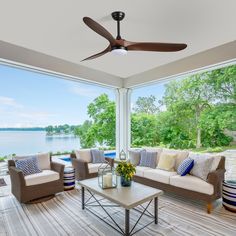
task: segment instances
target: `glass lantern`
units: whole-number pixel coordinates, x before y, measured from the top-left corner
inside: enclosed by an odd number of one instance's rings
[[[103,189],[116,188],[117,186],[117,176],[114,168],[108,163],[103,163],[99,166],[98,171],[98,182],[99,186]]]
[[[126,160],[126,154],[123,149],[122,150],[119,155],[119,159],[122,160]]]

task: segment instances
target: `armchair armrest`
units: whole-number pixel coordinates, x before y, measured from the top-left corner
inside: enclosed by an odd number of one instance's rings
[[[11,184],[13,188],[14,186],[18,188],[24,187],[25,185],[25,181],[23,172],[19,169],[14,166],[9,166],[9,172],[11,180]]]
[[[105,159],[113,168],[114,166],[114,159],[106,157]]]
[[[88,163],[78,159],[74,158],[72,158],[72,165],[75,170],[75,175],[77,180],[82,180],[88,178],[89,176]]]
[[[51,169],[59,173],[61,179],[63,179],[64,173],[64,167],[66,167],[62,164],[55,162],[51,162]]]

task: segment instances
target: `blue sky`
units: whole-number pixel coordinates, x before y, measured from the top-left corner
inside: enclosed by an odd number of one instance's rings
[[[0,127],[44,127],[48,125],[71,124],[80,124],[88,118],[87,113],[87,105],[91,102],[98,96],[103,93],[108,93],[110,100],[115,100],[115,95],[114,90],[98,86],[61,79],[55,77],[24,70],[3,65],[0,65]],[[164,95],[164,83],[159,84],[140,88],[133,90],[131,101],[133,105],[139,96],[148,96],[152,94],[156,96],[158,101]]]

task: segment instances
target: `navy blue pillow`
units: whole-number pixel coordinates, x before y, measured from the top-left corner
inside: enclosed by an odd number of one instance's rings
[[[25,177],[26,176],[28,175],[42,172],[40,168],[39,169],[38,160],[36,156],[31,156],[33,157],[23,158],[25,159],[20,159],[15,161],[16,168],[20,169],[23,173]]]
[[[190,172],[194,165],[194,160],[190,158],[186,158],[188,159],[183,160],[179,166],[177,170],[177,173],[182,176],[184,176],[188,174]]]

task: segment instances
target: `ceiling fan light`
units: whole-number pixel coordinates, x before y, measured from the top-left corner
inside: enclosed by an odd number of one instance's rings
[[[127,54],[127,49],[125,47],[119,46],[115,46],[114,48],[113,46],[111,53],[114,55],[122,56]]]

